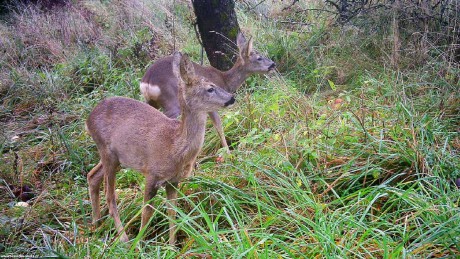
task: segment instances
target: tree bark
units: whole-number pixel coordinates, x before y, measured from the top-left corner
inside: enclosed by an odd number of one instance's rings
[[[348,9],[349,5],[348,0],[340,0],[339,5],[340,9],[339,10],[339,21],[341,25],[343,25],[348,22],[349,18],[349,11]]]
[[[240,30],[234,8],[235,5],[234,0],[192,0],[195,14],[197,19],[197,23],[201,39],[209,61],[212,66],[220,70],[227,70],[231,68],[236,59],[235,44],[237,36]]]

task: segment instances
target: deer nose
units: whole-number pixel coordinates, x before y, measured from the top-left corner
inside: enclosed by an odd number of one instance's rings
[[[274,62],[273,62],[268,69],[269,70],[271,70],[275,68],[276,67],[276,63]]]
[[[230,105],[234,104],[235,100],[236,99],[232,96],[230,100],[225,103],[224,106],[226,107]]]

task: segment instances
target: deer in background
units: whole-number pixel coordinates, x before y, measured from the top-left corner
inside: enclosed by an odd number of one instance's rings
[[[276,64],[271,60],[261,55],[257,52],[253,50],[253,43],[252,38],[247,42],[242,33],[239,33],[237,37],[237,46],[239,50],[239,54],[236,62],[230,70],[224,72],[210,66],[206,67],[193,63],[194,68],[198,76],[204,77],[215,84],[220,86],[229,93],[235,93],[247,78],[253,74],[259,73],[262,74],[267,73],[275,69]],[[179,82],[177,78],[173,76],[172,56],[168,56],[158,60],[148,68],[140,83],[140,90],[147,103],[156,108],[162,108],[165,115],[170,118],[177,118],[180,113],[180,107],[178,97],[178,86]],[[220,117],[216,111],[209,111],[209,115],[221,141],[222,145],[229,154],[229,149],[224,134]]]
[[[178,182],[183,179],[189,177],[194,166],[195,160],[203,146],[207,113],[232,105],[235,100],[232,95],[203,77],[196,75],[194,67],[186,54],[175,53],[172,58],[170,79],[178,84],[178,91],[177,100],[181,108],[181,120],[168,118],[159,111],[145,103],[124,97],[113,97],[101,101],[90,114],[86,122],[86,129],[95,142],[100,156],[100,162],[88,173],[87,177],[93,213],[92,218],[94,225],[100,218],[100,186],[103,179],[105,183],[106,196],[110,214],[114,219],[115,225],[122,241],[127,242],[128,238],[122,225],[117,208],[115,192],[115,175],[121,166],[131,168],[143,173],[146,180],[144,195],[144,208],[142,212],[141,228],[145,227],[153,213],[152,200],[160,187],[165,186],[168,201],[168,215],[170,219],[169,243],[173,245],[175,241],[175,226],[173,222],[176,215],[173,207],[176,203]]]

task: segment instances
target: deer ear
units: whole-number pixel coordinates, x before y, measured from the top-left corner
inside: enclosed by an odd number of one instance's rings
[[[240,54],[245,46],[246,40],[242,32],[239,32],[237,36],[237,46],[240,52]]]
[[[182,79],[185,83],[187,85],[191,85],[195,77],[195,73],[193,65],[189,58],[187,54],[183,54],[180,63],[180,74]]]
[[[251,37],[248,42],[246,48],[246,53],[245,53],[247,57],[249,57],[253,49],[253,38]]]

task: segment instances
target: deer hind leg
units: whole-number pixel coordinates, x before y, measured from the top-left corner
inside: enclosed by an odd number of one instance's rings
[[[220,117],[217,112],[209,112],[208,114],[214,126],[217,131],[219,137],[221,141],[222,146],[225,148],[227,153],[229,154],[230,152],[229,148],[224,135],[224,132],[222,124]]]
[[[156,182],[146,177],[146,181],[144,193],[144,208],[142,212],[141,229],[143,229],[147,224],[149,220],[153,213],[153,207],[152,209],[153,202],[153,198],[156,194],[158,190],[158,185],[157,187]]]
[[[177,96],[170,95],[170,94],[165,92],[165,93],[162,97],[160,106],[164,107],[163,108],[163,113],[169,118],[175,119],[179,117],[181,110],[179,102],[177,99]]]
[[[176,218],[176,212],[173,207],[175,207],[177,203],[177,191],[178,183],[171,183],[167,182],[165,187],[167,196],[168,203],[167,212],[169,219],[170,226],[169,231],[169,243],[170,245],[174,245],[176,240],[175,235],[176,230],[176,226],[174,222]]]
[[[175,119],[179,117],[180,113],[180,109],[179,107],[171,106],[165,106],[163,111],[165,115],[169,118]]]
[[[103,164],[106,188],[106,196],[110,214],[114,219],[115,226],[117,230],[119,235],[121,235],[120,239],[123,243],[129,241],[128,237],[125,232],[122,225],[118,211],[116,201],[115,186],[116,180],[115,175],[116,177],[116,172],[118,168],[118,163],[110,160],[106,160]]]
[[[101,217],[100,206],[100,186],[102,182],[104,174],[103,168],[101,162],[100,162],[88,173],[87,178],[92,209],[92,224],[95,226],[97,222]]]

